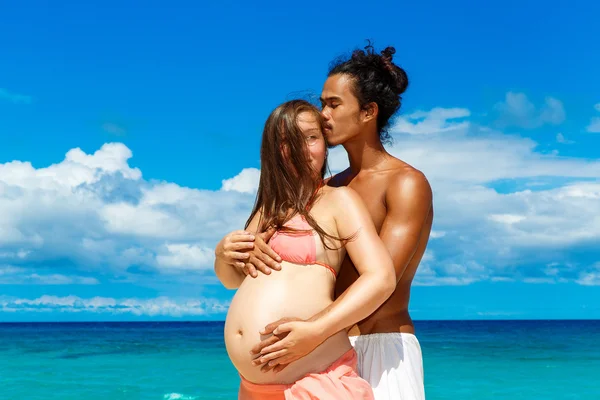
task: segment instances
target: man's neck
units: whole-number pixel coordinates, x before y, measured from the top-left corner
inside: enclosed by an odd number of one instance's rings
[[[343,144],[344,147],[347,152],[352,175],[356,176],[359,172],[373,170],[385,160],[389,155],[385,149],[379,138],[379,135],[375,134],[367,137],[356,138],[353,140]]]

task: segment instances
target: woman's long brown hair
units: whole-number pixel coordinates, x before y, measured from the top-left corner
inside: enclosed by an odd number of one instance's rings
[[[315,116],[323,133],[323,119],[318,109],[307,101],[301,100],[292,100],[278,106],[269,116],[264,127],[261,148],[261,172],[257,195],[253,210],[245,225],[246,229],[256,214],[260,211],[261,215],[258,227],[259,233],[271,227],[284,231],[295,231],[283,226],[289,219],[298,214],[304,217],[307,222],[319,235],[325,248],[333,249],[325,243],[325,237],[337,241],[344,242],[349,239],[339,238],[326,233],[309,214],[311,206],[315,202],[326,171],[327,158],[321,171],[316,173],[312,168],[306,147],[306,140],[298,124],[298,118],[301,113],[308,112]],[[283,150],[287,146],[285,157]]]

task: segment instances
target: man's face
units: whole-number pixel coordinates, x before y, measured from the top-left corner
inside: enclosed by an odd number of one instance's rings
[[[351,78],[347,75],[338,74],[329,77],[326,81],[323,87],[321,96],[322,114],[325,120],[326,129],[325,133],[328,144],[331,146],[342,144],[358,135],[361,130],[361,111],[358,100],[352,92],[351,87],[352,83]]]

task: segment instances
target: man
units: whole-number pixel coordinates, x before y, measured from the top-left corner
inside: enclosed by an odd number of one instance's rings
[[[397,283],[395,292],[376,312],[348,330],[351,341],[358,354],[360,375],[372,385],[377,400],[390,399],[424,399],[423,370],[420,345],[414,334],[414,326],[408,311],[411,284],[426,248],[433,220],[432,191],[424,175],[413,167],[389,154],[382,145],[389,137],[386,130],[390,119],[400,107],[402,94],[408,85],[407,73],[391,61],[395,50],[390,46],[377,55],[370,44],[363,50],[356,50],[349,59],[338,61],[330,71],[321,94],[322,114],[325,120],[327,141],[332,146],[342,144],[348,154],[350,167],[328,180],[327,184],[333,186],[349,186],[360,195],[367,207],[381,238],[393,259]],[[268,325],[261,334],[274,334],[253,348],[259,364],[263,364],[263,368],[279,370],[312,351],[316,346],[312,338],[287,340],[285,335],[279,327],[294,318],[287,318]],[[257,236],[244,271],[254,276],[260,271],[270,274],[270,268],[278,269],[277,257],[266,243],[272,232]],[[336,285],[336,301],[326,310],[311,319],[317,319],[334,307],[344,292],[359,276],[350,260],[345,258]]]

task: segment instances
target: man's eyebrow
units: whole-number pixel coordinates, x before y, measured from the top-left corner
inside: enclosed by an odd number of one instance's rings
[[[320,101],[322,102],[331,101],[341,101],[342,99],[340,97],[336,96],[331,96],[324,98],[320,97]]]

